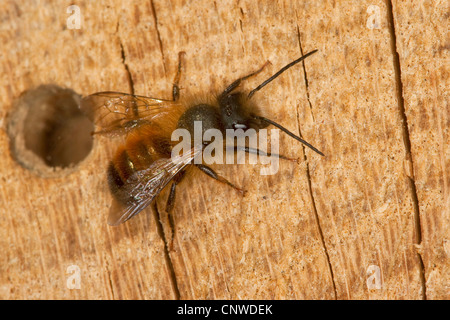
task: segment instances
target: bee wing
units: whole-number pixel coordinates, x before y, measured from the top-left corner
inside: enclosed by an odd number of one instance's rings
[[[95,133],[107,134],[113,136],[126,133],[144,123],[148,123],[168,113],[170,109],[180,104],[170,100],[160,99],[118,92],[107,91],[92,94],[83,98],[80,103],[80,109],[87,116],[101,129]]]
[[[169,158],[162,158],[157,160],[148,168],[138,171],[130,177],[122,188],[125,189],[129,197],[125,204],[114,199],[109,213],[108,222],[109,225],[118,225],[126,221],[147,207],[152,201],[173,178],[179,172],[187,166],[197,155],[201,154],[201,149],[194,148],[175,159]]]

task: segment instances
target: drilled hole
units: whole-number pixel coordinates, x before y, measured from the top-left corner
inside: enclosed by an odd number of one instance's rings
[[[35,89],[26,91],[15,101],[9,118],[8,131],[11,141],[11,152],[14,158],[24,167],[42,176],[59,176],[71,172],[89,153],[92,148],[93,140],[91,133],[94,129],[93,124],[87,117],[82,114],[78,107],[81,97],[72,90],[59,87],[55,85],[42,85]]]

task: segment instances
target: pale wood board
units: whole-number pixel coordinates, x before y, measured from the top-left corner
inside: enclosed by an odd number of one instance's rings
[[[394,46],[388,3],[383,1],[140,1],[115,1],[78,1],[82,16],[81,29],[67,29],[69,1],[2,1],[0,5],[0,40],[3,45],[0,60],[0,248],[0,299],[438,299],[450,299],[449,127],[448,88],[448,7],[443,3],[393,1],[392,10],[396,39]],[[267,115],[302,136],[326,154],[322,157],[280,133],[280,153],[301,158],[300,164],[281,161],[277,175],[261,176],[262,165],[231,165],[215,166],[220,173],[248,191],[245,197],[199,173],[179,186],[175,208],[175,234],[173,250],[167,251],[150,208],[118,228],[105,224],[111,199],[106,182],[106,167],[114,149],[106,138],[96,138],[91,154],[69,175],[46,180],[21,167],[11,156],[6,126],[13,102],[26,90],[51,82],[85,95],[107,89],[170,99],[179,50],[186,53],[180,93],[217,93],[235,79],[257,69],[268,59],[272,64],[243,87],[251,89],[293,59],[316,48],[320,51],[290,70],[254,96]],[[70,266],[79,267],[81,289],[69,289]],[[166,190],[157,202],[166,236],[169,228],[164,212]],[[379,8],[379,25],[373,28],[370,8]],[[367,285],[379,269],[381,287]],[[401,69],[399,84],[394,57],[397,50]],[[419,215],[421,242],[417,238],[415,207]],[[399,100],[398,87],[402,87],[403,101]],[[406,118],[408,131],[401,125]]]
[[[413,3],[396,2],[393,5],[394,9],[398,51],[400,60],[404,102],[410,135],[412,161],[420,215],[422,241],[419,248],[423,258],[428,299],[450,299],[450,178],[449,174],[450,162],[450,152],[449,61],[450,38],[448,33],[449,13],[448,3],[437,1],[431,5],[425,2]]]

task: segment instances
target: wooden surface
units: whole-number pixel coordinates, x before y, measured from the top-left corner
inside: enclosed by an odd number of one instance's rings
[[[0,5],[0,36],[2,51],[0,58],[0,206],[0,299],[365,299],[450,299],[450,152],[448,7],[445,2],[369,1],[231,1],[78,1],[82,16],[80,29],[67,29],[69,1],[1,1]],[[272,64],[259,76],[248,83],[250,89],[296,57],[317,48],[319,52],[292,69],[254,96],[267,115],[304,137],[327,155],[322,157],[281,135],[280,150],[287,155],[298,155],[301,163],[280,162],[280,172],[271,176],[260,176],[261,165],[232,165],[218,167],[219,172],[248,191],[246,197],[201,175],[180,186],[175,209],[176,233],[172,252],[167,250],[151,208],[117,228],[107,226],[106,219],[111,198],[105,180],[106,164],[114,151],[108,142],[97,138],[91,153],[72,173],[58,178],[42,178],[21,167],[11,156],[6,128],[13,103],[23,91],[48,83],[70,88],[83,95],[110,89],[169,99],[179,51],[186,51],[186,66],[181,78],[181,94],[216,91],[270,59]],[[164,229],[169,228],[163,212],[164,198],[158,202]],[[74,275],[78,276],[80,289],[69,286]]]

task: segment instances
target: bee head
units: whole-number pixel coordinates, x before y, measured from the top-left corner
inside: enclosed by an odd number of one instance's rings
[[[241,92],[236,92],[232,93],[228,93],[224,95],[220,95],[218,99],[222,121],[225,129],[239,129],[246,130],[252,128],[256,130],[267,127],[268,124],[254,117],[252,111],[255,110],[255,106],[250,102],[246,95]]]

